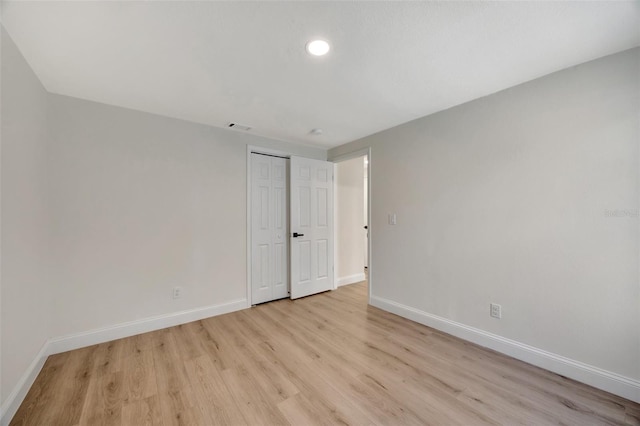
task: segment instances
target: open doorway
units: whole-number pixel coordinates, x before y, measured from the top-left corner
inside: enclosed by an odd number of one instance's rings
[[[369,209],[368,195],[369,171],[369,154],[365,153],[357,153],[347,158],[336,159],[335,174],[335,227],[336,233],[335,244],[335,264],[336,286],[353,285],[365,286],[369,287],[369,231],[368,227]]]

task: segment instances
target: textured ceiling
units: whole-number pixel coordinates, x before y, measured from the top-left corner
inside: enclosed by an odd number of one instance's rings
[[[47,89],[51,92],[222,127],[231,121],[253,126],[251,133],[294,142],[326,147],[336,146],[567,67],[640,45],[640,2],[220,2],[161,1],[129,2],[102,1],[89,2],[48,1],[44,2],[4,2],[1,21]],[[327,57],[310,57],[304,50],[305,43],[316,36],[329,40],[333,48]],[[323,128],[323,135],[310,135],[312,128]]]

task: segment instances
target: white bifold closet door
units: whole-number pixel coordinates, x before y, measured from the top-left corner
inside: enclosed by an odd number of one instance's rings
[[[334,285],[333,232],[333,163],[323,161],[291,156],[290,162],[291,177],[290,182],[291,199],[290,214],[291,240],[291,298],[294,299],[333,289]]]
[[[288,159],[252,153],[251,158],[252,201],[251,224],[252,263],[251,270],[252,304],[260,303],[288,297],[289,293],[288,284],[288,198],[287,189],[288,177],[287,168]]]

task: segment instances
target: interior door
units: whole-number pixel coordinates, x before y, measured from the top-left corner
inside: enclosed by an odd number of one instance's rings
[[[252,265],[251,278],[252,298],[251,303],[255,304],[288,297],[288,264],[287,179],[287,160],[283,158],[251,153],[251,175],[252,185],[251,192],[252,202],[251,223]]]
[[[290,196],[291,300],[333,289],[334,274],[333,269],[333,176],[334,164],[329,162],[292,156],[290,160]]]

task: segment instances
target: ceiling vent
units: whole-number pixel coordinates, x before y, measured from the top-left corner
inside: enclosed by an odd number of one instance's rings
[[[247,131],[251,129],[251,127],[249,126],[244,125],[237,123],[231,122],[228,124],[228,128],[231,128],[239,130]]]

